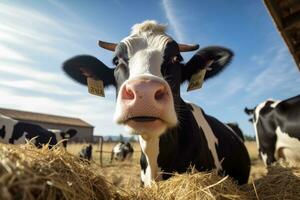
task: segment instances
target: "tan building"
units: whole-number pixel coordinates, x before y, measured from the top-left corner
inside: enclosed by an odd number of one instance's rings
[[[74,137],[69,141],[80,142],[92,142],[93,140],[93,131],[94,127],[88,123],[78,118],[74,118],[54,115],[44,114],[17,110],[0,108],[0,114],[4,115],[19,121],[37,124],[41,126],[46,129],[54,129],[65,130],[71,128],[75,128],[78,132],[75,137]]]

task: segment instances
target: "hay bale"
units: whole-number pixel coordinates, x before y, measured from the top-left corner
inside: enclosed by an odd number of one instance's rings
[[[121,195],[126,199],[139,199],[146,200],[150,199],[157,200],[171,200],[178,199],[182,200],[199,199],[207,200],[218,199],[246,199],[247,192],[241,191],[237,185],[228,177],[222,177],[218,176],[216,172],[212,172],[208,173],[200,172],[202,173],[197,173],[177,174],[168,180],[155,183],[150,187],[124,193]]]
[[[267,168],[267,174],[255,180],[249,180],[253,183],[251,183],[242,187],[241,189],[248,192],[248,199],[267,199],[271,200],[276,199],[300,199],[300,165],[293,163],[279,162]]]
[[[219,177],[216,172],[204,173],[206,172],[196,173],[177,174],[168,180],[159,182],[153,184],[152,187],[136,189],[126,192],[121,192],[122,199],[134,199],[151,200],[149,199],[158,200],[169,200],[178,199],[182,200],[197,199],[211,200],[220,199],[237,199],[241,200],[262,199],[267,199],[271,200],[276,199],[284,200],[289,199],[300,199],[300,166],[295,164],[289,164],[281,162],[268,168],[268,173],[265,175],[254,181],[250,178],[249,184],[241,186],[236,185],[229,177]]]
[[[122,185],[119,181],[115,181],[115,184],[123,187],[116,186],[106,180],[114,180],[113,176],[109,177],[116,170],[112,169],[104,170],[94,163],[84,162],[78,158],[70,154],[61,148],[54,148],[50,150],[46,147],[39,149],[29,144],[23,145],[10,145],[0,144],[0,199],[8,200],[13,199],[66,199],[70,200],[77,199],[114,199],[119,200],[140,199],[145,200],[202,199],[206,200],[225,199],[299,199],[300,195],[300,166],[283,163],[276,164],[268,168],[268,173],[244,186],[238,186],[228,177],[219,177],[215,171],[207,173],[203,172],[194,172],[182,174],[176,174],[171,178],[165,181],[153,183],[152,187],[140,188],[131,183],[136,182],[137,177],[132,177],[136,171],[140,171],[136,165],[121,166],[119,170],[120,174],[125,173],[134,179],[130,178],[120,181],[127,184],[126,186]],[[106,173],[104,178],[103,172]],[[129,170],[133,170],[132,174]]]
[[[45,146],[41,150],[29,144],[23,145],[10,145],[0,144],[0,199],[113,199],[115,194],[114,189],[99,172],[98,166],[86,163],[68,153],[63,148],[54,148],[50,150]]]

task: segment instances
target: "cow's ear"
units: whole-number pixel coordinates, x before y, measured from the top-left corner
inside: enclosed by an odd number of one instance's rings
[[[105,87],[111,85],[115,86],[114,69],[110,68],[109,69],[106,65],[96,58],[92,56],[86,55],[78,55],[80,56],[76,56],[69,59],[63,63],[63,70],[73,79],[82,84],[87,85],[87,77],[90,77],[97,80],[102,80]]]
[[[234,55],[232,51],[226,48],[218,46],[210,46],[199,50],[182,68],[182,77],[181,82],[188,81],[190,81],[191,77],[195,74],[196,74],[201,70],[206,69],[206,71],[204,79],[205,80],[212,77],[216,75],[220,72],[229,64],[232,59],[233,55]]]
[[[247,115],[251,115],[254,114],[255,109],[256,108],[250,109],[246,107],[245,106],[244,111]]]

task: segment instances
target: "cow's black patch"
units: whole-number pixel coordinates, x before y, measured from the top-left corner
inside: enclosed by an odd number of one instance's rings
[[[35,145],[38,147],[40,147],[45,144],[49,144],[50,147],[56,144],[57,144],[57,140],[55,134],[45,129],[38,125],[24,122],[19,122],[14,125],[14,127],[13,132],[11,136],[11,138],[9,138],[9,143],[14,144],[15,142],[16,141],[24,135],[25,135],[26,139],[31,140],[32,138],[36,138],[35,141],[36,141]]]

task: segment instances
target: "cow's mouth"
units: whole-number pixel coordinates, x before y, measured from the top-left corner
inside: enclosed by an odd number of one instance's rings
[[[135,122],[153,122],[157,120],[161,120],[161,119],[156,117],[150,116],[135,116],[137,117],[132,117],[126,120],[127,122],[131,120]]]

